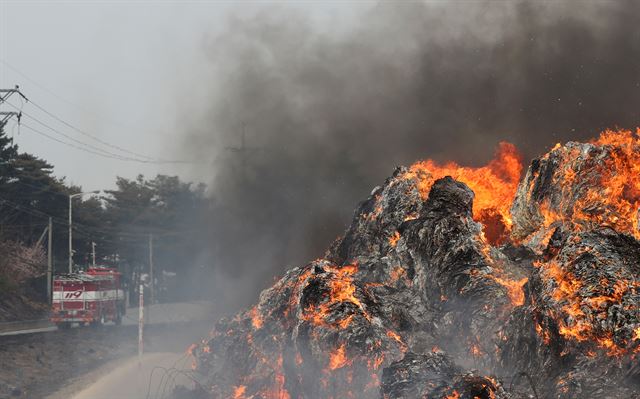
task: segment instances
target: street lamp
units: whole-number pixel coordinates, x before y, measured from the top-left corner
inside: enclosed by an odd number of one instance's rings
[[[95,191],[78,193],[69,195],[69,212],[68,216],[69,234],[69,251],[68,258],[69,266],[68,264],[69,269],[69,273],[72,273],[73,261],[72,237],[72,200],[73,198],[88,194],[97,194],[101,191],[97,190]]]

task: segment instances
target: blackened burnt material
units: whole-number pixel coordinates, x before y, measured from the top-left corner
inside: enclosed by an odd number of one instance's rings
[[[607,228],[581,233],[563,232],[559,227],[554,234],[545,252],[545,258],[539,262],[528,286],[525,305],[516,309],[501,333],[504,339],[500,346],[503,365],[510,368],[515,367],[537,377],[541,390],[549,397],[575,398],[592,397],[605,398],[636,397],[640,378],[635,355],[640,349],[637,333],[639,316],[640,243],[633,238]]]
[[[491,260],[491,250],[480,236],[481,226],[472,219],[473,192],[465,185],[448,177],[435,182],[427,201],[421,198],[413,181],[405,178],[402,167],[359,208],[347,233],[328,252],[325,258],[291,270],[275,285],[261,294],[259,302],[255,307],[231,320],[222,320],[215,328],[210,338],[194,349],[201,385],[209,387],[214,398],[241,397],[369,398],[379,396],[379,379],[384,367],[402,358],[406,352],[427,353],[436,345],[468,365],[488,365],[494,344],[491,332],[512,308],[506,289],[491,278],[497,267],[508,263],[507,258]]]
[[[528,398],[639,397],[640,295],[640,233],[621,216],[635,214],[636,190],[622,179],[637,164],[630,161],[638,146],[626,139],[617,144],[567,144],[534,161],[520,187],[513,206],[513,239],[501,247],[490,246],[483,233],[483,226],[473,219],[474,192],[466,185],[447,176],[434,182],[426,197],[420,175],[400,167],[358,207],[346,233],[331,246],[323,258],[288,271],[275,285],[261,293],[258,304],[230,320],[220,320],[208,338],[194,348],[196,379],[210,398],[263,399],[324,398]],[[603,195],[597,184],[609,183],[607,190],[621,197]]]
[[[422,354],[407,353],[403,359],[393,363],[383,370],[381,389],[382,398],[387,399],[455,398],[462,399],[494,399],[515,398],[516,396],[506,394],[503,388],[494,379],[467,372],[454,364],[445,354],[437,352]]]

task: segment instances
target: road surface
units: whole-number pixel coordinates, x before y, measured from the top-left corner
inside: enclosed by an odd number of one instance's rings
[[[211,302],[201,301],[193,302],[156,304],[145,307],[145,324],[167,324],[179,322],[188,322],[210,320],[212,306]],[[54,331],[58,329],[51,324],[47,319],[18,322],[0,323],[0,336],[6,336]],[[123,325],[133,325],[138,323],[138,307],[127,308],[127,312],[123,320]]]
[[[137,353],[138,339],[137,310],[132,308],[120,327],[110,323],[100,328],[83,327],[43,332],[26,333],[25,326],[13,324],[8,327],[23,329],[17,334],[0,336],[0,398],[33,399],[42,399],[61,392],[66,393],[54,399],[72,399],[73,395],[90,386],[121,367]],[[153,305],[150,313],[150,322],[146,324],[144,349],[159,366],[183,356],[185,364],[179,363],[180,369],[190,370],[191,362],[185,354],[187,347],[207,336],[215,320],[219,318],[213,303],[201,302]],[[131,398],[120,394],[106,397],[121,399]],[[158,375],[156,385],[163,374],[161,370],[156,370],[153,376]],[[121,389],[119,383],[111,389]],[[164,354],[155,359],[157,353]]]
[[[65,397],[73,399],[113,399],[117,398],[138,399],[158,399],[169,396],[175,384],[190,385],[190,379],[181,372],[190,372],[191,359],[186,354],[168,353],[154,353],[144,355],[140,365],[137,356],[126,359],[116,368],[111,370],[99,378],[92,384],[79,392]],[[47,399],[59,399],[54,396]],[[69,393],[60,393],[64,395]]]

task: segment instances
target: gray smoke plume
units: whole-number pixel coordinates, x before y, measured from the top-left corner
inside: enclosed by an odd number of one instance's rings
[[[237,305],[252,302],[258,289],[268,285],[273,277],[290,266],[302,264],[318,256],[348,224],[355,205],[398,166],[426,158],[478,166],[489,160],[498,141],[507,140],[517,145],[527,161],[560,141],[591,138],[604,128],[617,126],[633,128],[640,124],[640,32],[637,28],[640,6],[632,1],[576,2],[466,2],[380,3],[363,13],[349,29],[335,33],[329,27],[317,28],[301,13],[282,7],[268,7],[251,18],[230,18],[224,33],[207,39],[205,46],[212,74],[194,77],[194,84],[209,89],[206,109],[188,126],[182,150],[186,156],[211,162],[196,172],[210,182],[215,204],[208,219],[211,249],[202,260],[216,268],[216,290]],[[246,147],[243,153],[227,147],[240,147],[243,123],[246,130]]]

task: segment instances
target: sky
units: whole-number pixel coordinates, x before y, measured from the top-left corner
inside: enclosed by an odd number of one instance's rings
[[[54,141],[32,132],[30,128],[93,151],[98,147],[113,153],[123,154],[120,150],[106,146],[74,130],[70,125],[107,143],[154,159],[207,162],[203,160],[182,158],[176,148],[183,145],[182,127],[189,121],[189,114],[198,115],[207,110],[206,101],[211,85],[199,86],[193,77],[206,73],[212,66],[204,50],[206,43],[234,18],[248,18],[268,8],[297,8],[320,27],[336,30],[349,26],[349,21],[366,3],[322,2],[242,2],[204,1],[198,2],[140,1],[128,2],[0,1],[0,88],[12,88],[17,84],[28,99],[68,124],[55,120],[32,104],[25,103],[15,95],[8,101],[25,113],[22,128],[10,122],[5,128],[22,150],[46,159],[55,166],[55,174],[88,190],[113,188],[116,176],[132,178],[137,175],[176,174],[188,179],[207,180],[201,164],[148,164],[104,158]],[[10,105],[3,104],[2,111],[14,111]],[[75,139],[94,147],[88,147],[71,140]]]

